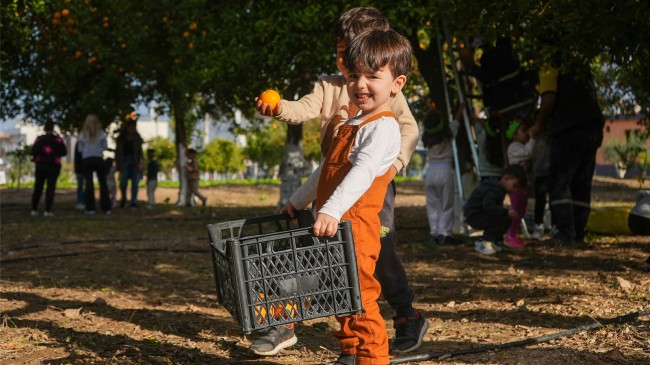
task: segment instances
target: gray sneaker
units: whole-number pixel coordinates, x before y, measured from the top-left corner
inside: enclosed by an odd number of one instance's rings
[[[297,343],[297,337],[295,336],[293,328],[289,329],[284,325],[275,327],[271,327],[265,330],[261,336],[253,342],[249,348],[250,351],[259,356],[270,356],[275,355],[280,351]]]

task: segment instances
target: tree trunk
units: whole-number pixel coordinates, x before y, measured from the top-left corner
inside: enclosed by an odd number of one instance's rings
[[[286,141],[285,145],[283,162],[280,168],[280,177],[281,181],[280,190],[280,199],[278,203],[278,209],[286,205],[289,201],[290,196],[301,186],[301,178],[306,176],[310,171],[309,162],[304,158],[302,148],[302,125],[288,125]]]
[[[438,110],[445,116],[447,115],[447,110],[445,98],[445,92],[444,85],[446,80],[443,76],[443,71],[441,67],[440,59],[441,55],[434,43],[435,38],[431,40],[431,45],[426,49],[420,48],[417,32],[413,32],[410,41],[416,58],[418,63],[420,73],[427,84],[430,92],[430,99],[435,103]]]
[[[185,111],[182,107],[178,106],[181,103],[175,103],[172,105],[176,106],[173,111],[175,122],[175,130],[176,138],[175,142],[176,148],[176,167],[178,172],[179,188],[179,192],[177,205],[181,206],[185,206],[187,202],[185,200],[187,188],[187,181],[185,169],[186,159],[187,134],[184,117],[185,115]]]

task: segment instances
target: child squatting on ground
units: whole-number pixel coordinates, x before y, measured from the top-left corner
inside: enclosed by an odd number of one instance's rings
[[[359,108],[351,99],[346,88],[346,72],[343,62],[343,52],[356,36],[368,30],[376,29],[389,30],[389,23],[386,17],[376,9],[369,7],[357,7],[347,11],[337,20],[332,29],[332,34],[336,44],[336,63],[341,74],[323,76],[315,84],[312,92],[295,101],[282,100],[274,109],[258,99],[256,107],[260,114],[273,117],[289,124],[298,124],[320,117],[321,123],[321,131],[320,136],[322,156],[327,156],[336,131],[346,120],[357,115]],[[395,312],[394,324],[395,330],[395,337],[391,345],[391,352],[402,353],[412,351],[419,347],[428,328],[428,321],[413,307],[414,293],[409,285],[405,270],[397,253],[397,235],[394,225],[394,202],[396,190],[394,184],[390,184],[387,190],[380,217],[382,227],[381,238],[381,253],[377,262],[375,276],[381,285],[383,298],[388,302]],[[418,141],[419,133],[416,121],[410,111],[405,96],[399,91],[391,99],[390,108],[398,119],[401,144],[399,155],[389,170],[392,178],[400,169],[408,163]],[[283,328],[272,328],[252,343],[249,349],[255,354],[267,356],[276,354],[281,350],[296,343],[293,325]]]
[[[504,207],[503,203],[506,193],[511,194],[519,189],[527,187],[527,177],[524,169],[519,165],[509,165],[505,170],[500,180],[487,179],[481,182],[471,193],[464,207],[465,222],[472,227],[484,231],[482,238],[475,242],[475,250],[483,254],[494,254],[501,249],[499,245],[512,222],[512,218],[518,215],[512,208],[508,209]]]
[[[403,88],[411,69],[412,57],[410,44],[406,38],[391,30],[371,30],[356,37],[344,52],[344,65],[347,70],[347,91],[360,113],[340,127],[323,163],[290,199],[290,203],[282,209],[291,215],[300,209],[304,209],[315,197],[317,214],[313,229],[316,236],[334,236],[340,220],[350,220],[353,228],[362,303],[365,311],[361,314],[339,317],[340,329],[334,333],[340,342],[341,355],[334,364],[347,364],[370,365],[389,364],[389,349],[386,328],[377,303],[381,290],[380,283],[374,278],[375,266],[380,250],[380,225],[379,215],[391,176],[390,169],[400,150],[399,127],[395,116],[391,111],[391,99]]]

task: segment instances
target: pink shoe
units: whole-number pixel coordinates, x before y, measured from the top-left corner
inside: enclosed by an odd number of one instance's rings
[[[504,240],[504,244],[512,249],[521,250],[525,249],[526,245],[526,243],[516,236],[506,236]]]

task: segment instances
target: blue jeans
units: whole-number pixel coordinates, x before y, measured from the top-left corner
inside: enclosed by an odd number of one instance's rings
[[[137,201],[138,187],[140,177],[140,173],[137,165],[133,159],[133,156],[124,156],[121,166],[120,175],[120,181],[121,199],[123,203],[126,201],[126,191],[129,179],[131,182],[131,199],[130,201],[131,205],[137,205]]]

